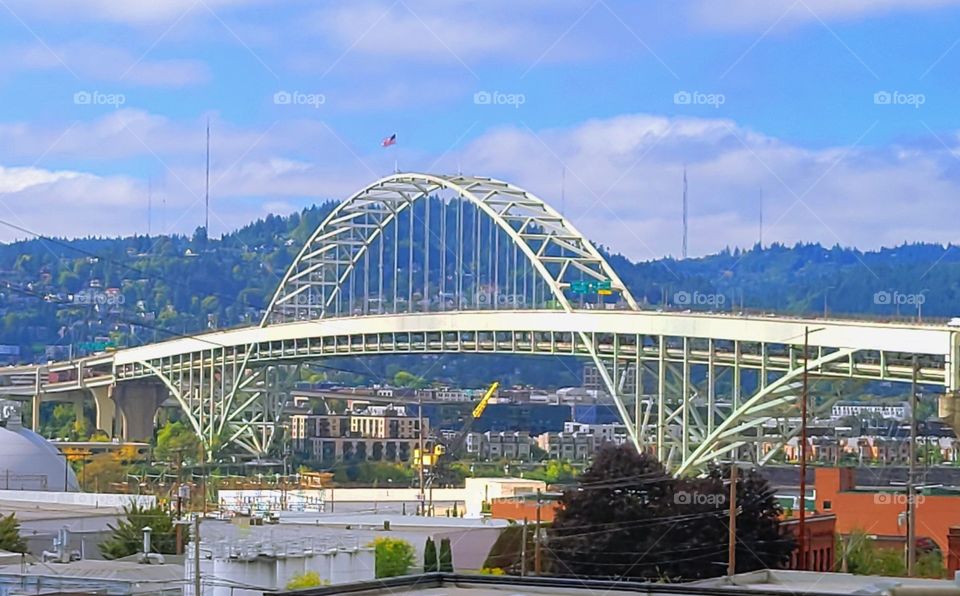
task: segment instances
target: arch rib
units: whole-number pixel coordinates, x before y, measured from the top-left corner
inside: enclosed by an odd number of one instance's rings
[[[816,359],[805,361],[803,365],[791,370],[755,394],[713,430],[689,456],[684,458],[683,462],[676,472],[678,476],[706,463],[709,459],[737,447],[736,441],[718,449],[718,444],[725,438],[735,435],[737,431],[759,423],[749,420],[742,422],[748,414],[769,407],[768,399],[802,374],[804,370],[811,372],[831,362],[849,357],[856,351],[852,349],[839,349]]]
[[[570,268],[598,279],[607,278],[630,310],[639,310],[635,300],[612,268],[592,244],[569,222],[546,203],[528,192],[502,181],[486,178],[406,173],[384,177],[351,196],[332,211],[304,245],[274,294],[260,325],[269,325],[285,302],[318,286],[331,287],[329,294],[321,292],[323,299],[318,318],[325,316],[344,284],[374,241],[383,237],[384,230],[417,201],[443,189],[455,192],[482,212],[506,234],[550,289],[551,295],[566,312],[575,310],[564,290],[569,284],[562,278]],[[370,216],[378,216],[377,222],[360,227],[369,231],[356,240],[353,236],[358,227],[344,226]],[[543,253],[549,242],[577,256],[553,257]],[[547,262],[563,260],[560,274],[553,276],[546,266]],[[540,212],[535,214],[511,215],[510,211],[515,205]],[[555,232],[547,234],[525,232],[534,224]],[[336,266],[335,279],[330,280],[325,276],[330,264]],[[310,261],[333,252],[334,261]],[[349,246],[349,255],[343,262],[339,253],[344,246]],[[543,240],[537,251],[529,244],[532,239]],[[350,241],[339,238],[346,233],[350,233]],[[318,274],[325,275],[319,282],[315,279]],[[511,220],[518,222],[517,228],[510,224]]]

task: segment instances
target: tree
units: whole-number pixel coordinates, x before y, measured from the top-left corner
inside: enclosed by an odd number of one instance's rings
[[[557,574],[656,580],[695,579],[720,575],[726,570],[727,534],[727,489],[722,485],[727,470],[713,469],[702,479],[674,479],[652,455],[637,452],[633,447],[607,445],[598,452],[592,465],[579,477],[577,487],[565,492],[560,499],[560,508],[551,529],[548,543],[555,559],[553,570]],[[749,472],[738,485],[737,496],[741,509],[738,518],[737,572],[769,567],[781,567],[788,559],[794,544],[779,526],[780,509],[766,481],[757,472]]]
[[[106,452],[92,456],[89,462],[83,465],[81,476],[84,490],[90,492],[110,492],[110,484],[125,482],[127,475],[128,466],[123,465],[117,453]]]
[[[862,530],[854,530],[845,538],[838,538],[838,568],[842,569],[845,562],[847,572],[860,575],[877,575],[893,577],[903,577],[907,575],[906,565],[902,550],[878,547],[874,540]],[[938,549],[918,553],[917,562],[917,576],[940,579],[946,575],[942,554]]]
[[[157,433],[156,448],[155,453],[158,459],[171,461],[179,457],[192,460],[198,459],[200,455],[200,439],[192,428],[180,421],[172,421],[165,424]]]
[[[412,546],[406,540],[386,537],[381,537],[374,540],[372,544],[375,549],[375,574],[377,578],[382,578],[406,575],[414,562],[415,552]]]
[[[289,580],[285,586],[287,590],[294,590],[305,589],[329,585],[329,580],[322,579],[318,573],[313,571],[309,571],[304,573],[296,575]]]
[[[454,569],[452,555],[452,549],[450,539],[446,537],[441,539],[439,554],[439,571],[445,573],[453,573]]]
[[[423,573],[429,573],[436,572],[439,570],[437,549],[432,537],[427,536],[423,554],[424,559],[423,566]]]
[[[151,545],[153,551],[162,554],[175,554],[176,548],[174,522],[172,515],[168,512],[159,507],[142,507],[136,500],[129,505],[124,507],[124,519],[120,520],[116,526],[108,525],[112,533],[109,538],[99,545],[101,553],[106,559],[115,559],[124,557],[141,552],[144,528],[149,526],[152,530]]]
[[[0,550],[19,553],[24,553],[28,550],[26,544],[20,534],[20,525],[14,514],[12,513],[6,516],[0,516]]]
[[[767,480],[754,468],[741,473],[737,486],[736,496],[738,508],[737,526],[736,572],[740,573],[767,568],[780,568],[786,565],[795,546],[793,538],[781,525],[783,510]],[[714,517],[706,528],[699,528],[695,523],[688,526],[699,540],[703,540],[703,531],[709,529],[718,543],[725,544],[728,538],[727,516],[729,493],[729,485],[723,485],[729,481],[730,470],[728,466],[722,468],[712,467],[705,478],[685,481],[686,490],[693,494],[699,494],[701,502],[705,498],[719,504],[724,513],[719,517]],[[693,515],[709,504],[698,507],[687,499]]]
[[[538,479],[550,484],[566,482],[572,480],[576,477],[576,469],[569,461],[552,459],[548,461],[542,468],[527,473],[525,476],[532,479]]]
[[[406,371],[401,370],[396,373],[394,377],[394,384],[399,387],[414,388],[421,388],[426,386],[426,381],[422,378]]]
[[[501,530],[494,544],[491,548],[482,567],[486,569],[496,569],[516,575],[523,574],[531,569],[532,557],[528,557],[526,570],[522,569],[523,559],[522,554],[524,550],[528,553],[533,553],[535,548],[533,525],[525,535],[526,544],[524,547],[524,525],[512,523]]]

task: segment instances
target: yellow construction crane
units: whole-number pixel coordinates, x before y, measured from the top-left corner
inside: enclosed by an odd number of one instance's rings
[[[481,417],[487,406],[499,387],[498,380],[490,386],[475,406],[460,432],[448,448],[438,442],[432,449],[424,449],[422,456],[419,449],[414,449],[414,461],[426,468],[433,468],[438,462],[440,458],[446,454],[456,456],[462,448],[469,433],[475,421]]]

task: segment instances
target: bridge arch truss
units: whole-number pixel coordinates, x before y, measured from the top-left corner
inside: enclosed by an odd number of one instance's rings
[[[44,383],[36,370],[36,392],[51,393],[148,381],[162,384],[210,451],[227,442],[259,456],[270,452],[281,432],[286,396],[301,363],[335,357],[364,357],[395,354],[479,353],[582,357],[596,368],[600,387],[610,396],[636,448],[654,452],[671,469],[684,474],[724,457],[767,461],[797,435],[798,381],[804,370],[822,385],[871,381],[910,382],[913,372],[911,355],[919,355],[918,379],[954,395],[960,386],[960,335],[955,328],[915,325],[643,311],[602,254],[573,225],[538,197],[509,183],[482,177],[397,173],[378,180],[339,204],[311,235],[282,279],[259,325],[167,341],[49,367],[74,380]],[[843,393],[817,385],[814,408],[827,408]],[[802,346],[803,331],[815,327],[809,350]]]
[[[871,346],[887,344],[905,330],[888,327],[872,338],[862,336],[863,329],[840,324],[821,325],[823,337],[805,349],[800,338],[808,325],[799,321],[650,313],[526,311],[515,310],[387,315],[280,324],[265,328],[230,331],[179,342],[164,353],[153,346],[139,355],[128,353],[114,370],[117,383],[162,377],[203,436],[228,438],[254,452],[266,451],[274,440],[284,405],[280,382],[300,363],[339,357],[370,357],[400,354],[503,354],[578,357],[594,363],[612,388],[620,415],[637,447],[652,452],[679,474],[694,471],[714,461],[731,458],[764,464],[797,436],[801,375],[806,368],[811,378],[811,413],[824,415],[843,394],[841,385],[874,381],[901,383],[906,390],[913,377],[912,353],[918,353],[918,382],[950,392],[956,390],[956,365],[942,343],[923,341],[932,348],[874,350]],[[703,325],[698,335],[677,335],[677,331],[693,322]],[[919,332],[933,339],[940,331]]]

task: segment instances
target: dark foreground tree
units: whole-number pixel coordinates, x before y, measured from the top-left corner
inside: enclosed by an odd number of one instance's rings
[[[727,471],[712,469],[706,477],[694,479],[674,479],[652,455],[638,453],[630,446],[610,447],[600,449],[591,465],[578,480],[577,487],[564,493],[560,502],[561,506],[549,534],[548,546],[552,574],[658,580],[693,579],[721,575],[726,571],[727,543],[728,488],[723,484]],[[781,512],[765,480],[757,472],[748,472],[738,486],[738,571],[781,567],[788,559],[794,543],[780,530],[779,519]]]
[[[117,526],[108,525],[112,532],[111,536],[99,546],[101,552],[106,559],[117,559],[140,552],[142,548],[143,536],[143,530],[146,526],[151,528],[151,546],[153,552],[164,554],[174,554],[176,550],[176,543],[174,519],[168,512],[159,507],[141,507],[137,502],[133,502],[124,508],[125,517],[118,522]]]
[[[782,568],[788,561],[796,545],[792,535],[780,525],[783,510],[775,497],[775,493],[764,476],[756,469],[740,470],[737,485],[737,525],[736,572],[740,573],[767,568]],[[709,529],[726,548],[728,537],[728,513],[729,483],[729,466],[711,468],[706,477],[699,479],[689,479],[684,482],[704,495],[714,495],[713,501],[722,501],[723,516],[718,518],[721,523],[712,524]],[[726,569],[727,555],[723,554],[724,565],[722,571]]]

